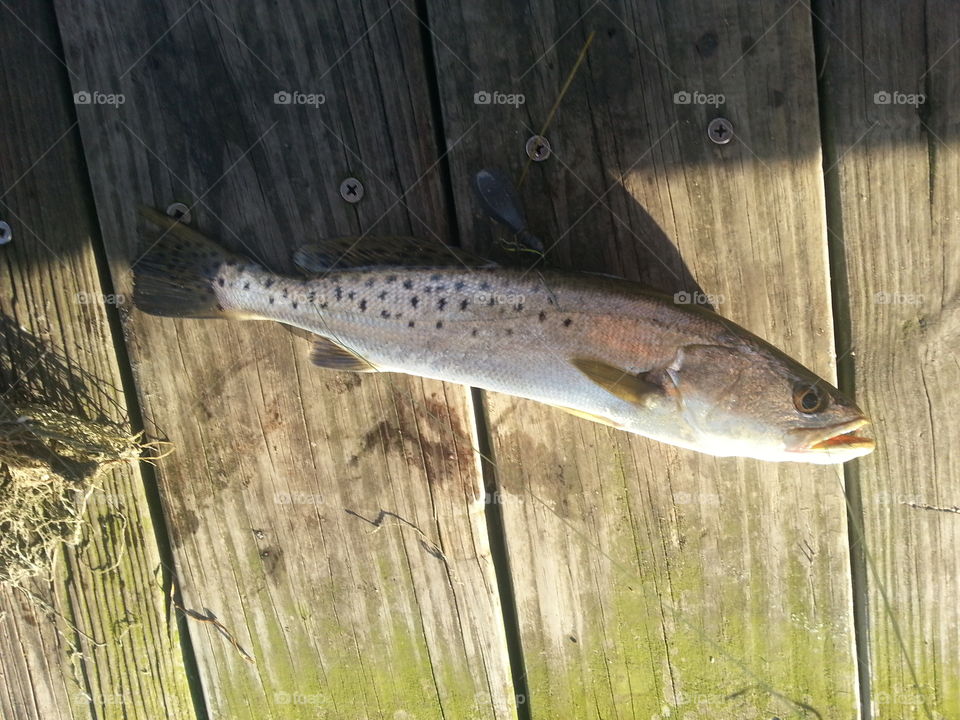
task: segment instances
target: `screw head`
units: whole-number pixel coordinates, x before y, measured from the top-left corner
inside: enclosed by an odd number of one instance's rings
[[[548,140],[544,137],[540,135],[534,135],[529,138],[525,145],[525,149],[526,153],[530,159],[536,162],[540,162],[545,160],[551,155],[552,149]]]
[[[0,245],[6,244],[12,241],[12,229],[8,223],[4,221],[0,221]]]
[[[348,177],[340,184],[340,194],[343,199],[349,203],[357,203],[364,197],[364,188],[361,182],[357,179],[352,177]]]
[[[729,143],[733,137],[733,128],[732,124],[728,119],[721,117],[717,117],[710,121],[707,128],[708,137],[715,143],[720,145]]]
[[[191,215],[189,207],[185,204],[181,202],[174,202],[167,207],[165,212],[169,216],[183,223],[189,223],[191,220]]]

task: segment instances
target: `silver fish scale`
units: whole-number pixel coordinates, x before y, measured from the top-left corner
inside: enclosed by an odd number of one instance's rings
[[[227,273],[218,296],[226,308],[290,324],[330,338],[384,371],[397,371],[475,386],[568,407],[593,407],[614,417],[635,417],[635,409],[589,380],[568,361],[573,357],[595,357],[637,373],[669,362],[676,346],[717,336],[717,322],[695,321],[661,297],[638,292],[633,285],[611,278],[493,269],[389,269],[338,272],[310,281],[274,276],[262,271]]]

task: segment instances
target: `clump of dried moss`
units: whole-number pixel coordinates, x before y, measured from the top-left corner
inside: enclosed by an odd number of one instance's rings
[[[89,420],[34,403],[0,405],[0,583],[16,586],[27,578],[49,574],[56,553],[63,543],[77,545],[82,538],[86,505],[90,495],[98,486],[98,479],[105,470],[118,463],[138,459],[142,447],[137,436],[131,435],[112,423]]]

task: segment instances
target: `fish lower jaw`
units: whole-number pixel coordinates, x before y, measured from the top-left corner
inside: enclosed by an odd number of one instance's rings
[[[871,438],[859,435],[855,432],[870,423],[866,418],[861,418],[826,429],[814,434],[808,433],[804,441],[799,442],[792,447],[785,448],[786,452],[794,456],[790,460],[820,464],[830,464],[844,462],[871,453],[875,448],[876,442]]]

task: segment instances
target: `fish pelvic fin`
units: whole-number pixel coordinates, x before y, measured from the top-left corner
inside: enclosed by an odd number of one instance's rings
[[[608,426],[619,429],[623,427],[621,424],[603,416],[566,406],[550,404],[551,406],[577,417]]]
[[[202,234],[152,208],[141,207],[138,212],[146,219],[162,228],[162,232],[150,231],[144,233],[139,256],[132,264],[134,305],[144,313],[167,317],[216,318],[242,318],[241,314],[226,309],[218,298],[215,287],[222,267],[228,263],[251,265],[245,259],[230,253]]]
[[[380,371],[377,367],[355,352],[326,337],[316,337],[310,357],[312,363],[320,367],[343,372],[360,372],[367,373]]]
[[[635,406],[645,408],[655,399],[663,397],[665,393],[665,388],[648,378],[643,374],[635,374],[623,369],[598,360],[579,358],[573,358],[571,363],[592,381],[620,399]]]

